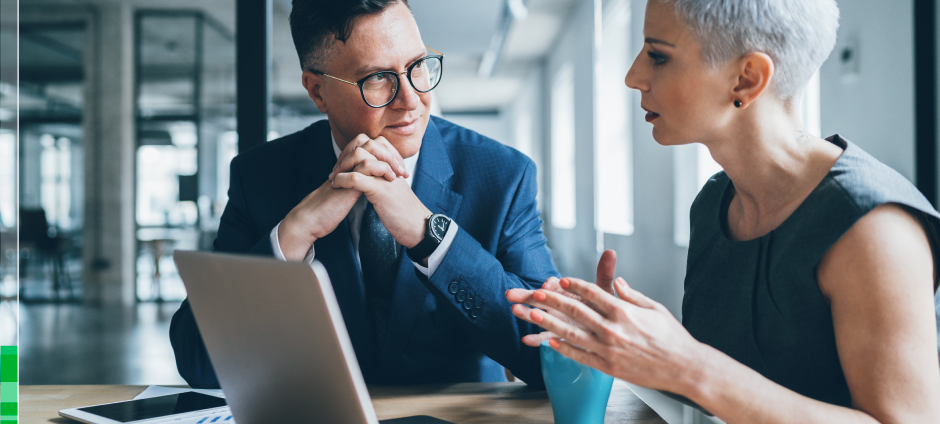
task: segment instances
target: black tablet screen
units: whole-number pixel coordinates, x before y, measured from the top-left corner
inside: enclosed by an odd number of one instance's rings
[[[129,422],[197,411],[225,406],[227,404],[225,399],[196,392],[182,392],[182,393],[103,405],[82,408],[78,408],[78,410],[120,422]]]

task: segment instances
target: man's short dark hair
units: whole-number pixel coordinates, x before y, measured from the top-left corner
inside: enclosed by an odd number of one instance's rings
[[[293,0],[289,20],[292,37],[299,57],[301,68],[305,70],[323,72],[327,62],[332,41],[334,39],[345,43],[352,33],[354,22],[359,16],[379,14],[393,4],[402,3],[409,7],[407,0]]]

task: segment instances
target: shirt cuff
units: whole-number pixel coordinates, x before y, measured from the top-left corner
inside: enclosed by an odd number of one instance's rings
[[[278,233],[280,221],[273,229],[270,235],[270,238],[273,252],[276,259],[283,261],[287,261],[281,249],[279,244]],[[312,264],[315,254],[315,250],[313,245],[311,245],[310,248],[305,256],[303,261],[308,264]]]
[[[450,248],[458,232],[458,225],[452,220],[447,232],[439,245],[432,254],[428,257],[428,266],[426,267],[417,262],[412,261],[417,269],[428,278],[431,278],[443,260]]]

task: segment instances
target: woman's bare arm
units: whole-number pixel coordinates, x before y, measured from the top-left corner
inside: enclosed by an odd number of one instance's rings
[[[838,351],[855,407],[887,422],[940,422],[940,362],[938,358],[934,291],[935,271],[930,244],[920,222],[899,205],[887,204],[874,209],[853,226],[825,255],[818,269],[819,286],[830,301]]]

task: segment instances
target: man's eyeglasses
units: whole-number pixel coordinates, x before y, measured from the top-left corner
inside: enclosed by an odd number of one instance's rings
[[[407,74],[407,79],[416,91],[423,93],[433,90],[440,82],[442,75],[442,67],[443,55],[435,50],[427,48],[437,54],[423,57],[415,62],[405,71],[400,73],[392,71],[381,71],[373,73],[355,82],[345,80],[318,71],[314,72],[351,85],[357,85],[360,89],[362,97],[368,106],[375,108],[380,108],[386,106],[394,100],[399,90],[401,74]]]

